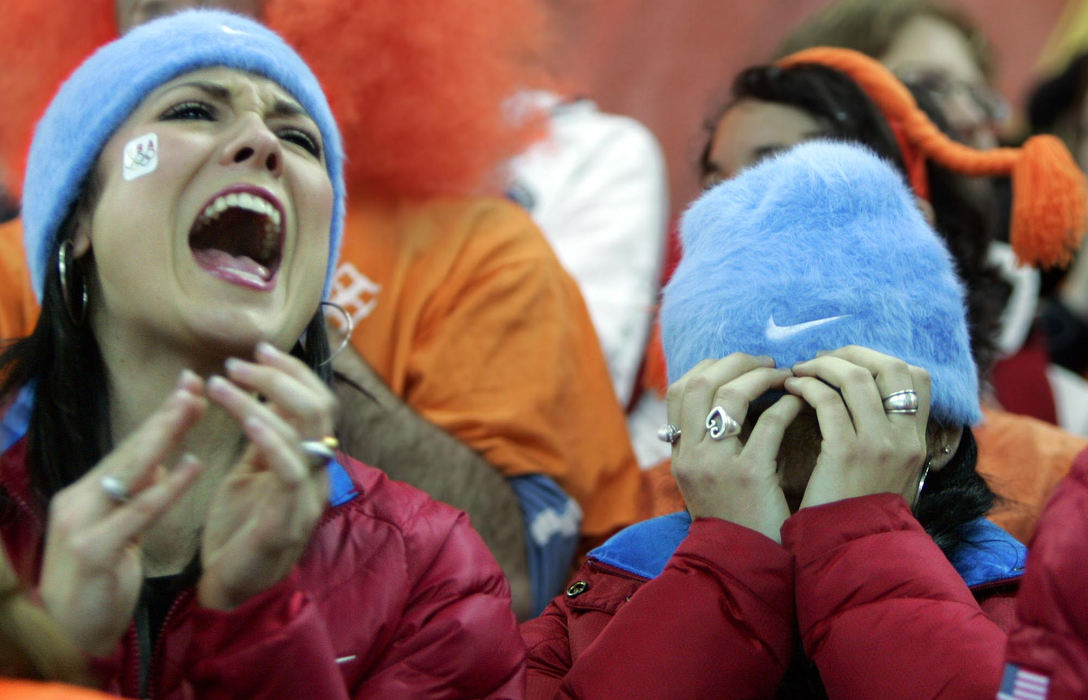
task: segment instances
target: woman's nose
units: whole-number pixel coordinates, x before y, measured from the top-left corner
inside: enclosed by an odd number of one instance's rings
[[[221,159],[224,165],[243,164],[266,170],[275,177],[282,175],[283,157],[280,141],[276,135],[270,131],[264,123],[256,117],[246,117],[237,135],[227,145]]]

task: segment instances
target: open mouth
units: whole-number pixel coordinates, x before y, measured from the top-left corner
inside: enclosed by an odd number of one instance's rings
[[[265,189],[249,185],[239,185],[227,188],[214,195],[205,205],[189,232],[189,243],[194,259],[201,268],[226,281],[261,290],[272,289],[282,258],[285,217],[281,203]]]

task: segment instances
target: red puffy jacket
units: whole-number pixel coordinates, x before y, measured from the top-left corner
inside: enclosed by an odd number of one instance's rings
[[[381,472],[341,456],[341,465],[330,468],[331,504],[319,523],[307,552],[286,580],[234,610],[223,612],[200,608],[191,589],[180,594],[164,622],[150,668],[148,694],[154,698],[284,699],[522,697],[524,685],[524,650],[510,605],[508,585],[496,562],[463,513],[436,502],[414,488],[387,479]],[[0,486],[4,491],[0,530],[13,563],[31,581],[36,581],[40,567],[44,514],[29,497],[25,439],[20,439],[0,456]],[[139,695],[140,656],[135,626],[130,627],[113,659],[100,663],[105,689],[130,696]]]
[[[542,616],[521,626],[529,651],[528,698],[775,698],[808,696],[803,669],[812,660],[830,698],[991,698],[998,687],[1006,637],[1003,627],[1011,622],[1016,584],[1026,552],[1013,538],[986,521],[972,522],[971,540],[953,566],[919,525],[900,496],[880,494],[804,509],[785,521],[782,546],[752,530],[719,519],[689,519],[684,513],[658,518],[627,528],[592,553],[564,595],[556,597]],[[793,654],[799,640],[805,657]]]
[[[1070,473],[1057,487],[1040,520],[1031,544],[1029,566],[1024,577],[1016,612],[1016,622],[1010,635],[1002,691],[1012,698],[1015,690],[1036,692],[1035,696],[1061,700],[1088,697],[1088,538],[1088,450],[1078,456]]]

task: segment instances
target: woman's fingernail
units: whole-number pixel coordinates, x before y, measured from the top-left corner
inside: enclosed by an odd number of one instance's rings
[[[226,370],[230,373],[235,373],[239,371],[243,366],[242,362],[236,358],[229,358],[224,362]]]
[[[260,357],[267,359],[271,359],[276,357],[279,351],[272,345],[266,341],[260,341],[256,347],[256,354]]]

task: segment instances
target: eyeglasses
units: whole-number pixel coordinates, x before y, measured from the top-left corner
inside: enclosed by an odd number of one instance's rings
[[[944,102],[958,96],[965,96],[978,108],[990,123],[1002,123],[1010,113],[1008,102],[999,94],[987,86],[951,76],[939,70],[931,68],[898,69],[895,74],[904,82],[928,92]]]

